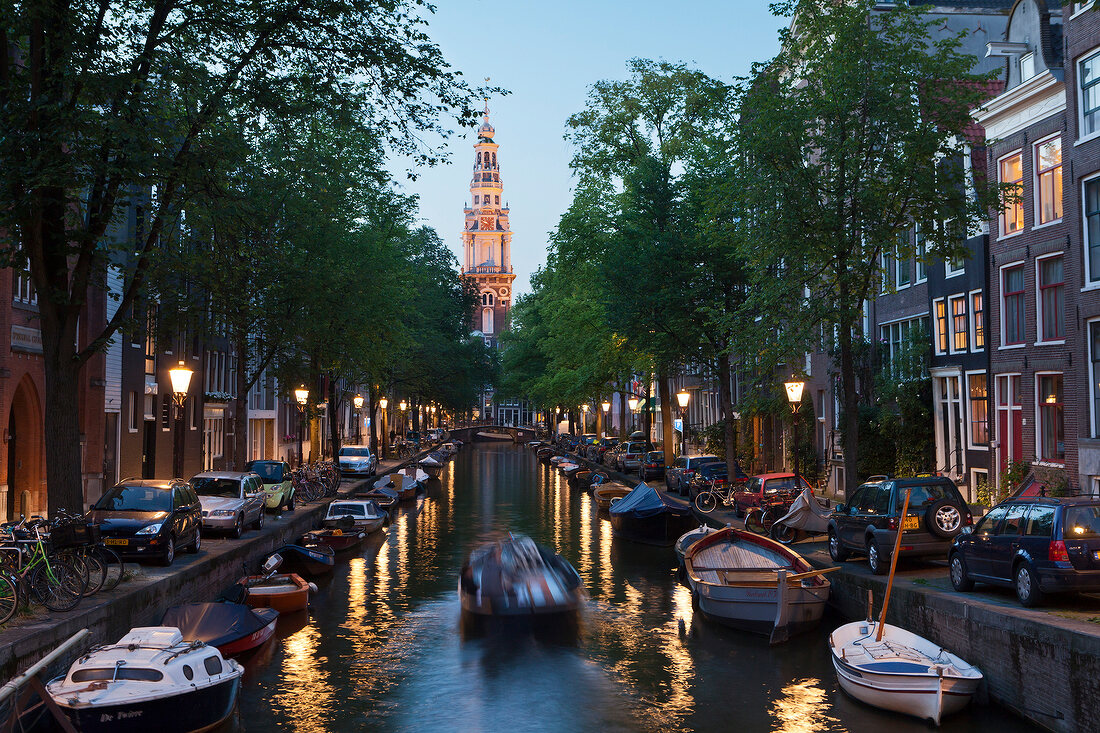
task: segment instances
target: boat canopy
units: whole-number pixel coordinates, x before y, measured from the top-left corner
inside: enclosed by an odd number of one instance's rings
[[[167,610],[162,620],[162,625],[178,628],[183,638],[189,641],[202,641],[211,646],[218,646],[246,636],[267,626],[272,621],[270,610],[259,614],[247,605],[232,603],[194,603],[175,606]]]
[[[629,493],[621,499],[612,504],[609,511],[613,514],[630,514],[641,517],[654,515],[664,511],[681,509],[678,505],[669,501],[654,488],[643,482],[638,485]]]

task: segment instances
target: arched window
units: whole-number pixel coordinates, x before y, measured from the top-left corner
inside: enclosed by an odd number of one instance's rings
[[[494,296],[492,292],[483,292],[482,302],[483,306],[488,306],[490,307],[494,305]]]
[[[496,153],[492,153],[492,165],[495,169],[497,165],[497,160]]]
[[[475,194],[474,198],[474,202],[475,206],[480,204],[480,196]]]
[[[484,308],[482,316],[482,332],[485,334],[492,334],[494,329],[493,320],[493,308]]]
[[[499,195],[495,196],[494,197],[495,201],[495,205],[498,205],[499,207],[500,201]]]

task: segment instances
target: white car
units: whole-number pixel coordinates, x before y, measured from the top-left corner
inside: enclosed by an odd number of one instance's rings
[[[188,482],[199,497],[202,509],[202,530],[224,532],[235,538],[240,537],[246,525],[259,530],[264,525],[265,499],[262,480],[259,475],[251,472],[235,472],[211,471],[198,474]]]
[[[377,458],[372,452],[369,446],[356,445],[341,447],[338,454],[339,469],[341,474],[347,476],[374,476],[377,472]]]

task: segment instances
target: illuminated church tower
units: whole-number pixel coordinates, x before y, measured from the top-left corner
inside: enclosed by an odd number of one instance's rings
[[[509,209],[502,206],[502,187],[497,158],[498,145],[493,141],[494,129],[489,122],[488,100],[486,100],[483,123],[478,131],[470,190],[472,205],[465,208],[465,226],[463,234],[464,255],[463,274],[475,283],[480,294],[480,304],[476,312],[472,330],[481,333],[490,344],[496,345],[498,335],[506,329],[509,308],[512,301],[512,284],[515,277],[512,270],[510,251],[512,233],[509,228]]]

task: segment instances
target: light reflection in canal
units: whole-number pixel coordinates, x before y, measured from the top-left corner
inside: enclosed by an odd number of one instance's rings
[[[464,448],[418,504],[402,504],[385,535],[373,535],[349,558],[339,557],[335,574],[321,581],[307,624],[250,662],[235,728],[250,731],[289,730],[301,733],[328,731],[600,731],[782,731],[790,733],[855,730],[927,731],[922,722],[874,711],[839,693],[825,644],[826,628],[840,620],[827,618],[823,629],[774,648],[765,640],[714,626],[694,612],[690,592],[677,582],[673,550],[632,545],[613,539],[610,523],[591,500],[521,446],[498,444]],[[576,566],[590,597],[577,627],[541,627],[535,632],[463,633],[456,590],[458,572],[468,553],[481,542],[518,531],[554,547]],[[988,707],[946,720],[941,730],[1009,732],[1028,729],[1012,717]]]

